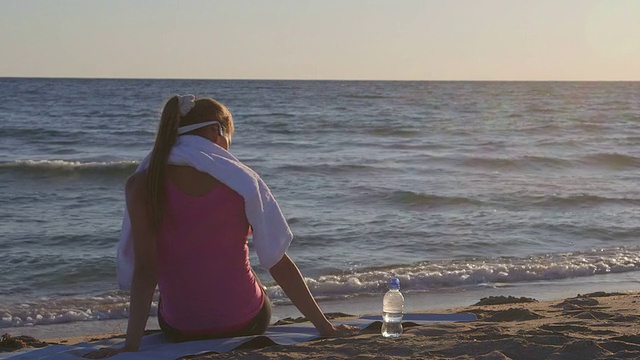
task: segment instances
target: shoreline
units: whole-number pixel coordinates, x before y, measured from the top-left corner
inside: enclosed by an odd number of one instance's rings
[[[434,323],[428,326],[407,327],[404,334],[398,339],[385,339],[380,335],[379,327],[366,330],[355,336],[345,338],[323,339],[286,346],[278,345],[255,349],[237,349],[226,353],[195,356],[196,359],[266,358],[314,359],[329,358],[346,359],[359,355],[365,358],[386,358],[393,359],[416,358],[443,359],[587,359],[640,358],[640,291],[628,292],[612,292],[598,291],[560,299],[521,302],[520,296],[493,295],[484,298],[505,303],[495,304],[477,297],[476,303],[465,306],[445,308],[441,306],[438,310],[421,312],[455,313],[464,312],[477,314],[479,321],[463,323]],[[42,338],[46,343],[68,345],[88,341],[94,341],[123,336],[123,329],[114,328],[111,332],[90,335]],[[294,318],[287,321],[299,322],[305,319]],[[341,323],[340,316],[333,322]]]
[[[596,278],[574,278],[551,282],[544,281],[515,284],[495,284],[489,287],[480,287],[457,289],[446,289],[429,292],[414,292],[401,289],[405,297],[405,312],[447,312],[452,309],[468,307],[485,297],[502,296],[528,297],[541,301],[556,301],[587,293],[604,292],[640,293],[640,281],[635,273],[601,275]],[[0,328],[0,334],[7,333],[12,336],[28,336],[44,340],[62,340],[79,337],[88,338],[122,334],[126,332],[127,318],[117,319],[81,321],[53,324],[17,327]],[[341,313],[356,316],[380,314],[383,294],[373,294],[369,296],[362,296],[337,300],[318,300],[320,306],[324,313]],[[297,318],[303,315],[291,304],[280,304],[273,307],[271,320],[272,324],[283,318]],[[159,330],[156,316],[150,316],[147,325],[146,330]]]

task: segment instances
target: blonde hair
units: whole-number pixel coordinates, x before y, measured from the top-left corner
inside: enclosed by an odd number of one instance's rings
[[[195,107],[184,116],[179,115],[179,101],[178,96],[173,96],[166,103],[163,109],[151,157],[147,175],[147,186],[152,216],[152,222],[156,229],[161,225],[166,199],[166,174],[168,157],[177,140],[178,132],[178,127],[214,120],[221,124],[223,132],[231,136],[235,130],[231,113],[224,105],[213,99],[207,98],[195,100]],[[199,129],[185,134],[197,134],[203,129]]]

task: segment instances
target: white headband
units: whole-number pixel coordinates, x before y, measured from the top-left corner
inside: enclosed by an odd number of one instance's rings
[[[178,97],[179,113],[181,117],[186,116],[195,106],[195,96],[191,94],[185,95],[175,95]],[[216,124],[218,125],[218,135],[223,136],[223,132],[222,125],[217,121],[209,121],[183,126],[178,128],[178,135],[179,135],[201,128],[209,125]]]
[[[206,122],[198,123],[190,125],[183,126],[178,128],[178,135],[179,135],[198,129],[209,125],[216,124],[218,125],[218,132],[220,136],[223,136],[223,133],[221,124],[217,121],[208,121]]]
[[[178,98],[179,104],[178,102],[180,116],[184,117],[185,116],[195,107],[195,96],[191,94],[186,94],[188,95],[176,95]]]

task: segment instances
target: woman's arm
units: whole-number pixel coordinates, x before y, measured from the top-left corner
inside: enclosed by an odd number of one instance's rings
[[[156,232],[152,224],[149,206],[148,195],[146,187],[146,173],[140,173],[131,177],[127,182],[125,191],[127,207],[131,222],[134,245],[135,262],[130,297],[129,317],[124,348],[108,348],[85,354],[85,358],[101,358],[113,356],[121,352],[138,351],[148,318],[152,299],[157,283],[157,261]]]
[[[135,263],[130,296],[129,318],[126,339],[124,347],[125,351],[137,351],[144,332],[150,309],[152,299],[157,283],[157,250],[156,237],[157,233],[152,223],[146,183],[146,173],[142,172],[128,180],[125,193],[132,226],[132,231],[134,242]]]
[[[343,325],[336,327],[329,322],[319,307],[309,290],[300,271],[296,265],[286,253],[281,260],[269,270],[271,275],[280,286],[293,303],[306,318],[310,320],[322,336],[326,337],[347,335],[356,332],[360,328]]]

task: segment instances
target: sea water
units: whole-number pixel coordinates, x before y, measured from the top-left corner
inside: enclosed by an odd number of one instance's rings
[[[231,152],[260,174],[275,194],[295,236],[288,252],[301,269],[311,290],[325,308],[330,300],[348,299],[352,303],[372,302],[377,309],[390,275],[397,275],[409,300],[423,297],[438,298],[444,293],[482,294],[542,286],[611,285],[620,275],[630,282],[640,269],[639,225],[640,213],[640,82],[434,82],[40,79],[0,78],[0,306],[0,328],[126,318],[128,295],[116,289],[115,251],[122,219],[124,182],[152,147],[162,104],[174,93],[214,97],[230,107],[236,126]],[[289,302],[263,269],[256,269],[277,309]]]

